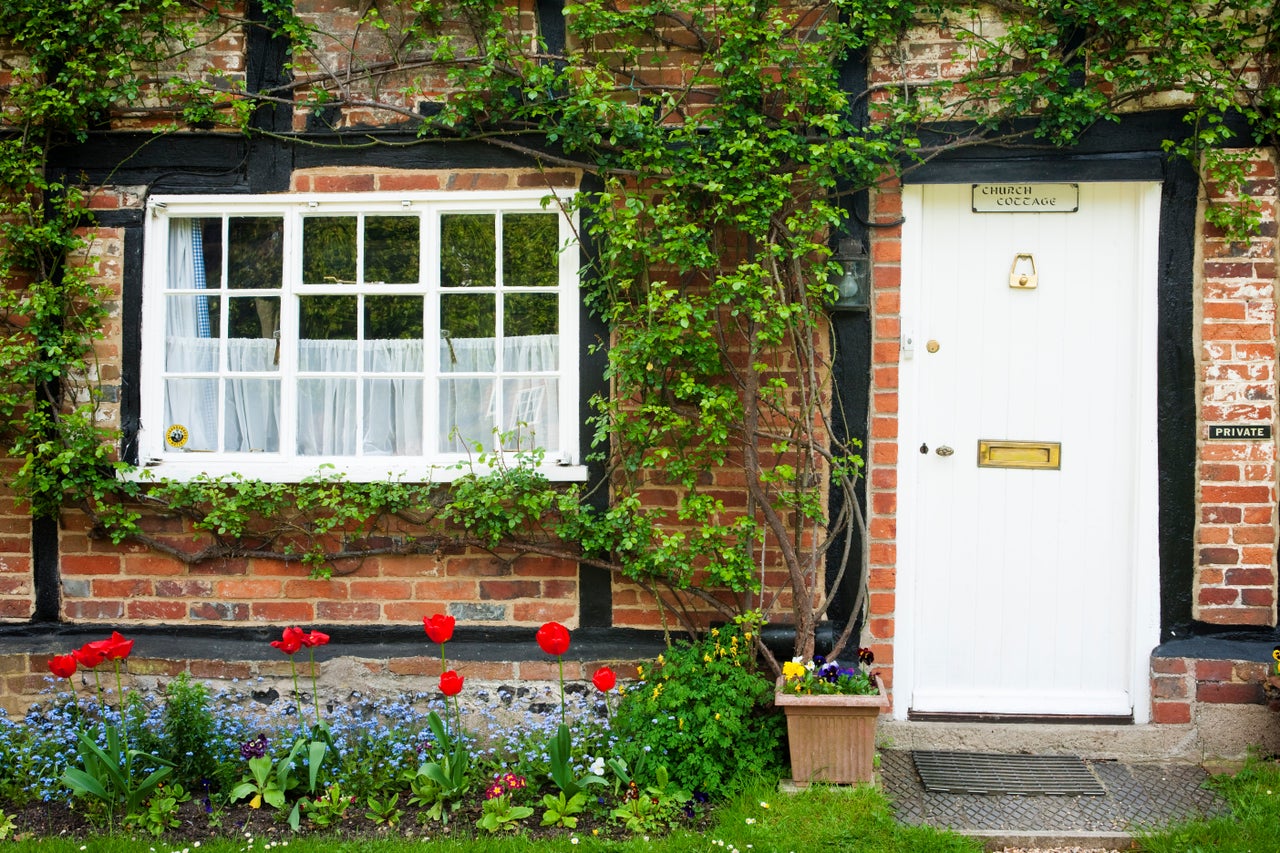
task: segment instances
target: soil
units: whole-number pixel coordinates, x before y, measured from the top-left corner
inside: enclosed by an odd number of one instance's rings
[[[475,825],[481,813],[480,806],[460,809],[452,815],[447,826],[428,819],[424,810],[414,806],[402,806],[404,813],[393,828],[366,818],[363,804],[353,803],[339,823],[326,827],[311,826],[304,820],[297,834],[286,823],[287,813],[268,808],[254,809],[240,804],[221,812],[209,813],[200,798],[193,798],[179,807],[179,826],[169,828],[161,837],[166,844],[223,838],[243,839],[247,833],[258,839],[286,839],[304,835],[320,835],[342,839],[373,839],[392,836],[398,839],[455,837],[468,837],[480,832]],[[37,802],[18,808],[5,808],[14,819],[17,838],[61,837],[84,838],[103,834],[105,825],[91,821],[85,813],[62,804]],[[590,814],[580,815],[576,829],[539,826],[540,808],[535,808],[535,815],[520,823],[520,834],[532,838],[547,838],[597,834],[602,837],[624,838],[629,835],[621,825]],[[701,808],[686,825],[696,828],[710,825],[709,809]],[[139,837],[150,838],[144,830],[134,830]]]

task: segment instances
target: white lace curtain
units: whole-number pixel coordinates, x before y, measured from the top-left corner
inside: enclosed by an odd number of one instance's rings
[[[360,451],[365,455],[423,456],[424,352],[422,340],[365,340],[363,377],[300,375],[297,381],[297,454],[305,456],[355,456],[357,421],[357,382],[363,382],[363,425]],[[443,452],[468,452],[476,443],[492,448],[494,427],[514,436],[505,442],[506,449],[549,447],[558,433],[558,385],[555,376],[454,376],[450,374],[496,372],[495,338],[443,338],[441,342],[436,445]],[[184,449],[191,451],[217,451],[219,331],[210,327],[206,297],[188,294],[168,297],[167,372],[209,374],[209,378],[175,377],[166,379],[166,427],[180,423],[190,434]],[[278,371],[276,340],[260,338],[230,338],[226,343],[229,375],[223,378],[225,452],[279,452],[280,381],[273,377],[234,378],[237,372],[271,373]],[[168,287],[172,291],[205,288],[199,220],[177,219],[170,222]],[[552,372],[558,370],[559,338],[556,334],[503,338],[503,373]],[[302,374],[356,373],[361,341],[301,340],[297,367]]]

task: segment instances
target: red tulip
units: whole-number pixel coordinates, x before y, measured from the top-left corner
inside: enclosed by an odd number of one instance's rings
[[[283,630],[281,640],[273,641],[270,644],[287,655],[291,656],[297,653],[302,646],[305,635],[301,628],[294,626]]]
[[[72,655],[80,666],[91,669],[96,667],[106,660],[106,652],[96,643],[88,643],[80,648],[72,651]]]
[[[456,622],[454,617],[441,614],[435,614],[423,619],[425,631],[431,641],[438,644],[442,644],[449,641],[452,637]]]
[[[548,654],[556,656],[562,655],[568,650],[570,643],[570,635],[568,629],[559,623],[554,621],[543,624],[536,634],[536,640],[541,649]]]
[[[52,657],[48,662],[48,666],[51,672],[57,677],[69,679],[75,674],[77,667],[77,661],[74,654],[66,654]]]
[[[609,667],[603,666],[596,670],[592,678],[593,683],[597,689],[603,692],[607,692],[613,689],[616,684],[616,675]]]
[[[117,631],[113,631],[111,637],[93,644],[104,650],[106,660],[121,660],[127,658],[131,651],[134,644],[134,640],[127,640]]]
[[[439,686],[442,693],[447,697],[456,696],[463,689],[464,678],[453,670],[449,670],[441,674],[439,682]]]
[[[321,646],[327,644],[330,640],[330,636],[322,632],[316,630],[312,630],[300,639],[301,645],[310,648]]]

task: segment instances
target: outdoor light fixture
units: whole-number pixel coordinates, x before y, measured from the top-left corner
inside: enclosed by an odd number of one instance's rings
[[[869,306],[870,274],[871,267],[870,260],[858,243],[853,238],[845,237],[840,240],[832,259],[839,266],[839,270],[833,275],[831,283],[836,286],[839,295],[829,308],[834,311],[853,311],[866,310]]]

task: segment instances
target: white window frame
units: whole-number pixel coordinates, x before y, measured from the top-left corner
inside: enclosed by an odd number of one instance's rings
[[[139,465],[131,477],[161,477],[180,480],[235,475],[272,482],[296,482],[319,475],[339,475],[351,481],[447,482],[461,476],[487,470],[472,454],[429,451],[433,430],[429,422],[424,428],[424,451],[422,456],[302,456],[293,454],[297,373],[295,360],[284,355],[298,335],[297,312],[283,303],[297,300],[301,284],[301,225],[304,215],[402,214],[419,210],[426,216],[426,238],[420,248],[420,284],[399,290],[401,294],[426,296],[428,308],[424,338],[430,342],[440,329],[439,296],[444,290],[440,284],[439,225],[441,214],[559,212],[558,318],[560,341],[558,381],[558,441],[547,449],[539,471],[552,481],[582,481],[588,473],[580,458],[580,397],[579,260],[576,213],[566,213],[563,204],[572,201],[572,193],[561,193],[549,200],[546,191],[538,191],[291,194],[287,195],[156,195],[147,200],[141,327]],[[185,452],[165,444],[164,376],[169,222],[174,219],[229,216],[278,215],[284,218],[284,280],[281,292],[281,452]],[[426,412],[435,413],[439,348],[424,344]],[[515,451],[502,452],[503,465],[515,462]],[[496,261],[501,276],[501,251]]]

